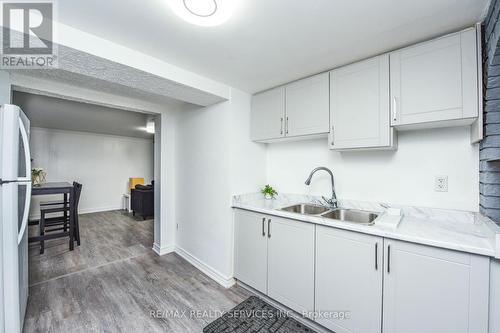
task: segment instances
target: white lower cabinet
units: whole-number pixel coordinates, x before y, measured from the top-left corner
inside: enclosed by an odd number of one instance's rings
[[[415,333],[428,332],[451,333],[488,333],[489,258],[475,255],[393,240],[385,240],[384,250],[385,254],[383,308],[383,333]]]
[[[234,274],[237,279],[298,312],[312,312],[314,308],[314,270],[315,228],[314,224],[264,215],[243,210],[235,210],[235,265]]]
[[[360,332],[367,333],[374,332],[381,333],[382,310],[383,238],[322,226],[316,226],[316,245],[315,306],[318,323],[338,333],[351,332]]]
[[[251,212],[237,209],[235,213],[235,278],[299,313],[314,312],[316,322],[337,333],[417,333],[428,332],[451,333],[487,333],[489,316],[490,258],[482,256],[390,239]]]
[[[267,224],[267,218],[265,215],[242,210],[235,210],[234,214],[235,218],[235,260],[234,273],[235,277],[255,289],[263,293],[267,293],[267,234],[265,229]]]
[[[300,313],[308,313],[314,311],[314,262],[315,236],[314,232],[315,228],[314,224],[307,223],[275,217],[271,217],[270,227],[268,235],[268,296],[276,300],[294,310]]]

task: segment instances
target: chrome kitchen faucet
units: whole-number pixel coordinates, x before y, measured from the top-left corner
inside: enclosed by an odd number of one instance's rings
[[[331,180],[332,192],[332,196],[329,200],[323,196],[322,197],[325,202],[330,206],[334,208],[337,208],[337,199],[335,191],[334,182],[334,178],[333,174],[331,170],[325,167],[318,167],[314,169],[313,169],[305,182],[306,185],[310,185],[312,177],[317,171],[321,170],[325,171],[330,174]]]

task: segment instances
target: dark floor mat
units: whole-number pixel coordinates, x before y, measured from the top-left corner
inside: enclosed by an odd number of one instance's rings
[[[251,296],[221,317],[206,326],[203,330],[204,333],[226,333],[233,332],[238,333],[243,332],[276,333],[316,333],[313,330],[305,326],[294,319],[286,315],[286,313],[272,306],[255,296]]]

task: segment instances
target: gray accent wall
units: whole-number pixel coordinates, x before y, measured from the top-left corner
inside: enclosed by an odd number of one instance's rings
[[[486,17],[483,26],[483,86],[485,99],[484,102],[484,139],[481,143],[480,148],[480,210],[482,213],[498,223],[500,223],[500,25],[499,21],[500,9],[500,1],[496,0],[492,0]]]

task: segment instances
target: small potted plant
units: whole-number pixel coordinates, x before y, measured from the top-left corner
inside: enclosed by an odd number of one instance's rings
[[[277,194],[278,196],[278,193],[273,187],[268,184],[261,189],[261,193],[263,194],[266,199],[274,199]]]
[[[33,186],[39,186],[45,182],[46,178],[46,174],[42,168],[33,168],[31,171],[32,180]]]

